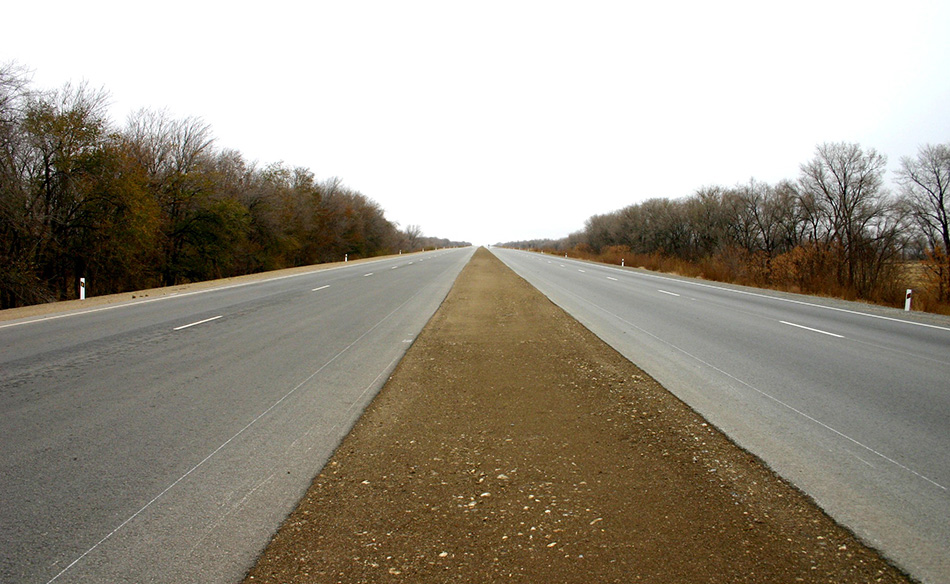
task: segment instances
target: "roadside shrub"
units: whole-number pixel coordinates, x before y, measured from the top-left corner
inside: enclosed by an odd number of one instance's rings
[[[620,265],[622,260],[626,266],[626,262],[631,255],[631,251],[629,247],[625,245],[614,245],[604,247],[598,257],[598,261],[610,264]]]

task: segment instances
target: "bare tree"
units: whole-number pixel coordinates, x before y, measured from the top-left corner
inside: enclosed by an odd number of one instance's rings
[[[30,94],[28,87],[29,79],[29,74],[26,69],[14,63],[0,65],[0,173],[6,183],[15,172],[17,153],[20,148],[23,118],[25,114],[25,106]]]
[[[615,243],[613,235],[616,230],[615,225],[617,218],[615,213],[590,216],[585,222],[585,228],[586,242],[594,251],[598,253],[605,247]]]
[[[725,190],[717,186],[707,186],[699,189],[690,197],[682,201],[682,213],[687,224],[689,244],[685,251],[689,259],[696,260],[710,257],[722,248],[725,244],[731,218],[724,202]]]
[[[420,237],[422,237],[423,233],[421,228],[419,225],[411,224],[406,227],[405,232],[409,252],[410,251],[414,251],[419,242]]]
[[[913,216],[931,248],[933,267],[939,283],[939,292],[940,300],[950,300],[950,144],[926,145],[920,147],[916,158],[902,157],[898,178],[905,194],[911,203]]]
[[[865,152],[860,145],[853,143],[827,143],[817,147],[815,159],[802,165],[799,183],[802,193],[803,206],[810,213],[814,235],[840,255],[842,261],[838,276],[839,284],[855,289],[863,296],[869,291],[864,289],[870,282],[861,269],[877,262],[875,258],[869,258],[866,254],[883,252],[884,240],[868,242],[869,231],[891,210],[883,184],[883,177],[886,167],[886,157],[872,148]]]
[[[733,192],[736,218],[732,225],[736,240],[750,253],[761,252],[768,262],[777,255],[788,251],[800,242],[801,214],[798,204],[798,196],[796,187],[788,181],[783,181],[774,186],[751,179],[748,184],[740,186]]]

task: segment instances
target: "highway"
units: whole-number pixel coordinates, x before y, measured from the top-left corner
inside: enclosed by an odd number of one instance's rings
[[[306,489],[447,294],[474,248],[400,256],[297,275],[41,317],[0,323],[0,582],[21,584],[83,582],[182,582],[225,583],[239,581]]]
[[[925,582],[950,582],[950,319],[799,295],[777,293],[566,259],[562,257],[495,248],[491,250],[508,266],[741,445],[811,497],[833,517],[915,577]]]

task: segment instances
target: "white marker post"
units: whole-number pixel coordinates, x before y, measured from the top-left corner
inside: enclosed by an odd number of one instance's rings
[[[904,310],[906,311],[910,311],[911,309],[912,289],[907,289],[906,292],[905,306]]]
[[[85,278],[81,276],[80,280],[79,291],[79,298],[80,300],[84,300],[86,295],[86,287]]]
[[[621,266],[624,267],[624,258],[622,258],[621,261]]]
[[[343,255],[343,262],[344,264],[349,261],[350,261],[350,254],[346,253],[344,254]]]

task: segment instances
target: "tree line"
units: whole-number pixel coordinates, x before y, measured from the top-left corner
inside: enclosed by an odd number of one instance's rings
[[[545,249],[636,265],[679,271],[712,279],[901,305],[909,282],[917,284],[931,309],[950,306],[950,144],[920,146],[916,156],[901,159],[894,193],[885,185],[886,156],[853,143],[828,143],[817,146],[813,159],[801,165],[798,178],[771,184],[754,180],[730,188],[714,186],[700,188],[690,196],[678,199],[654,198],[612,212],[589,217],[583,230],[559,240],[509,242],[514,247]]]
[[[404,231],[385,217],[383,209],[373,200],[344,186],[337,177],[319,182],[309,169],[276,163],[259,168],[233,149],[217,148],[209,125],[196,117],[174,118],[165,111],[145,109],[133,113],[121,127],[108,118],[108,93],[84,85],[68,84],[58,90],[35,90],[27,70],[14,64],[0,66],[0,309],[76,297],[80,278],[86,278],[97,295],[325,262],[419,249],[428,244],[459,245],[464,243],[423,237],[418,226]]]

